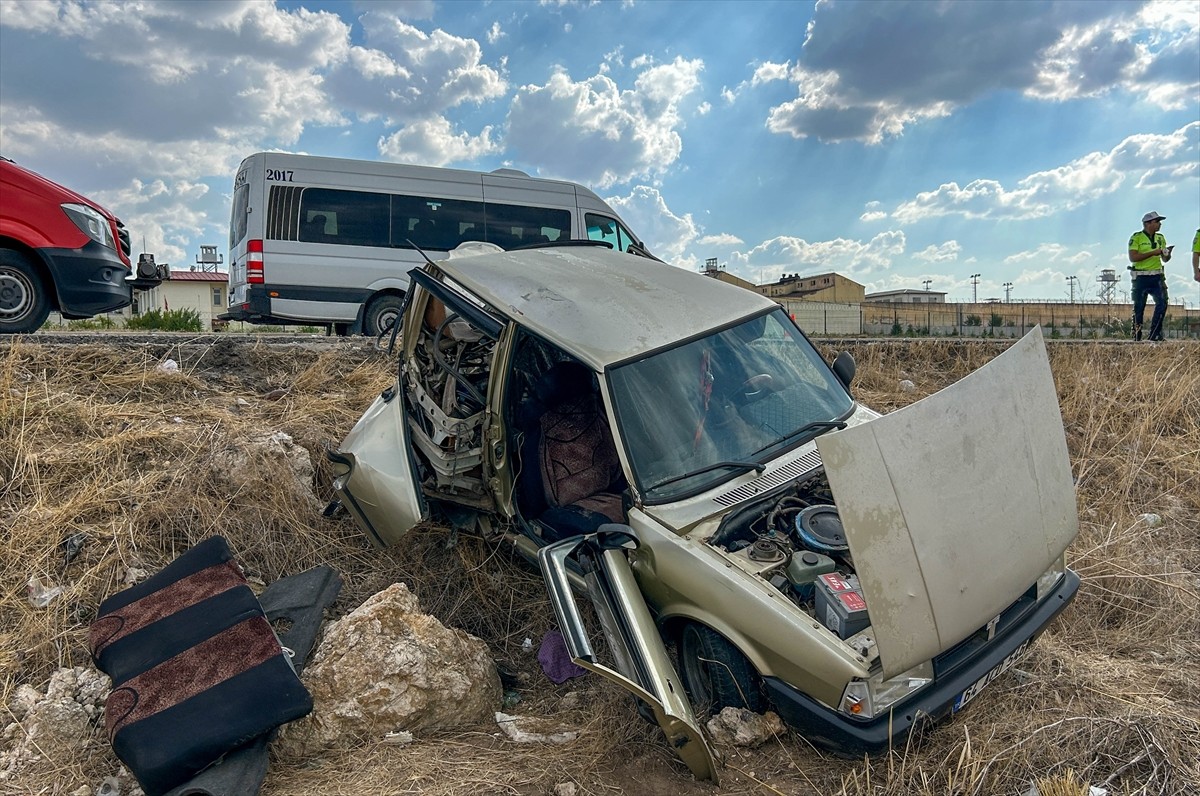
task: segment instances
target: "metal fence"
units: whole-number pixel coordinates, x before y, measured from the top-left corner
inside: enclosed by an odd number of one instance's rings
[[[1130,304],[1076,304],[1059,302],[1013,303],[914,304],[869,302],[860,304],[783,300],[785,309],[806,333],[814,335],[1018,337],[1040,324],[1051,338],[1127,338],[1131,336],[1132,308]],[[1164,336],[1175,339],[1200,338],[1200,310],[1187,309],[1181,305],[1168,305],[1164,326]],[[1154,307],[1149,304],[1144,315],[1144,331],[1148,328]]]

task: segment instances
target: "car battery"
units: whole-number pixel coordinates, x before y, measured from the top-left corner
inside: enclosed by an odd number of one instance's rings
[[[866,603],[857,579],[854,575],[843,576],[837,573],[828,573],[817,576],[815,594],[815,609],[817,618],[831,631],[843,639],[849,638],[870,625]]]

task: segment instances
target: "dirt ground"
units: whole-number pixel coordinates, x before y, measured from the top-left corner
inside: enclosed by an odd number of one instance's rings
[[[0,731],[13,720],[3,712],[19,685],[44,688],[52,672],[64,666],[89,666],[85,630],[102,598],[119,590],[131,567],[153,572],[214,532],[226,536],[254,583],[263,584],[321,563],[333,566],[345,581],[330,617],[340,616],[392,582],[405,582],[433,615],[486,641],[518,702],[509,712],[546,716],[581,734],[566,745],[512,744],[491,724],[393,746],[378,738],[313,759],[274,755],[262,794],[630,795],[839,794],[1029,794],[1036,785],[1042,796],[1084,795],[1092,785],[1110,796],[1200,793],[1200,375],[1200,344],[1048,343],[1077,484],[1080,531],[1067,560],[1083,579],[1078,598],[1023,659],[954,719],[914,737],[906,747],[870,760],[845,760],[817,750],[790,731],[755,750],[724,748],[720,784],[697,783],[623,693],[589,676],[554,686],[521,641],[539,640],[554,624],[539,574],[503,546],[424,525],[390,551],[373,550],[347,518],[321,516],[331,494],[324,447],[337,442],[394,374],[393,362],[367,342],[347,338],[101,335],[38,335],[0,340],[0,522],[5,548],[0,616]],[[904,340],[820,343],[827,360],[847,348],[859,362],[854,397],[879,410],[898,409],[964,376],[1000,352],[1006,341]],[[83,794],[120,769],[99,725],[68,748],[50,748],[0,784],[0,794]],[[255,443],[281,432],[309,456],[311,472]],[[32,575],[65,590],[43,609],[31,606],[25,586]],[[0,752],[17,742],[17,729],[0,736]],[[67,540],[84,540],[74,555],[64,553]]]

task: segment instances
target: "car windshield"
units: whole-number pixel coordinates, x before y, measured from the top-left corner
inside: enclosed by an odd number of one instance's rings
[[[781,309],[614,369],[610,375],[610,387],[623,441],[641,494],[648,503],[661,503],[703,491],[770,460],[788,447],[816,436],[850,413],[854,401],[816,351]]]

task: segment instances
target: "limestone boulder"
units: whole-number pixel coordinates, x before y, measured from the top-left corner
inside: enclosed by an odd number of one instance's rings
[[[496,667],[484,642],[460,630],[446,628],[437,619],[420,611],[417,599],[404,584],[393,584],[340,620],[329,624],[314,656],[302,676],[314,699],[314,710],[308,717],[288,726],[279,741],[286,752],[305,755],[329,748],[353,746],[359,739],[383,739],[391,733],[443,730],[491,720],[501,703],[502,689]]]
[[[18,686],[9,698],[7,714],[16,721],[5,726],[0,734],[0,784],[22,782],[22,775],[35,777],[45,769],[57,766],[64,760],[79,759],[84,749],[97,744],[92,728],[101,721],[104,701],[111,687],[109,677],[87,666],[61,669],[52,674],[44,694],[40,690],[28,685]]]
[[[771,739],[784,735],[786,728],[779,716],[769,711],[761,715],[748,710],[725,706],[717,715],[710,719],[706,726],[713,741],[718,744],[746,748],[756,748]]]

